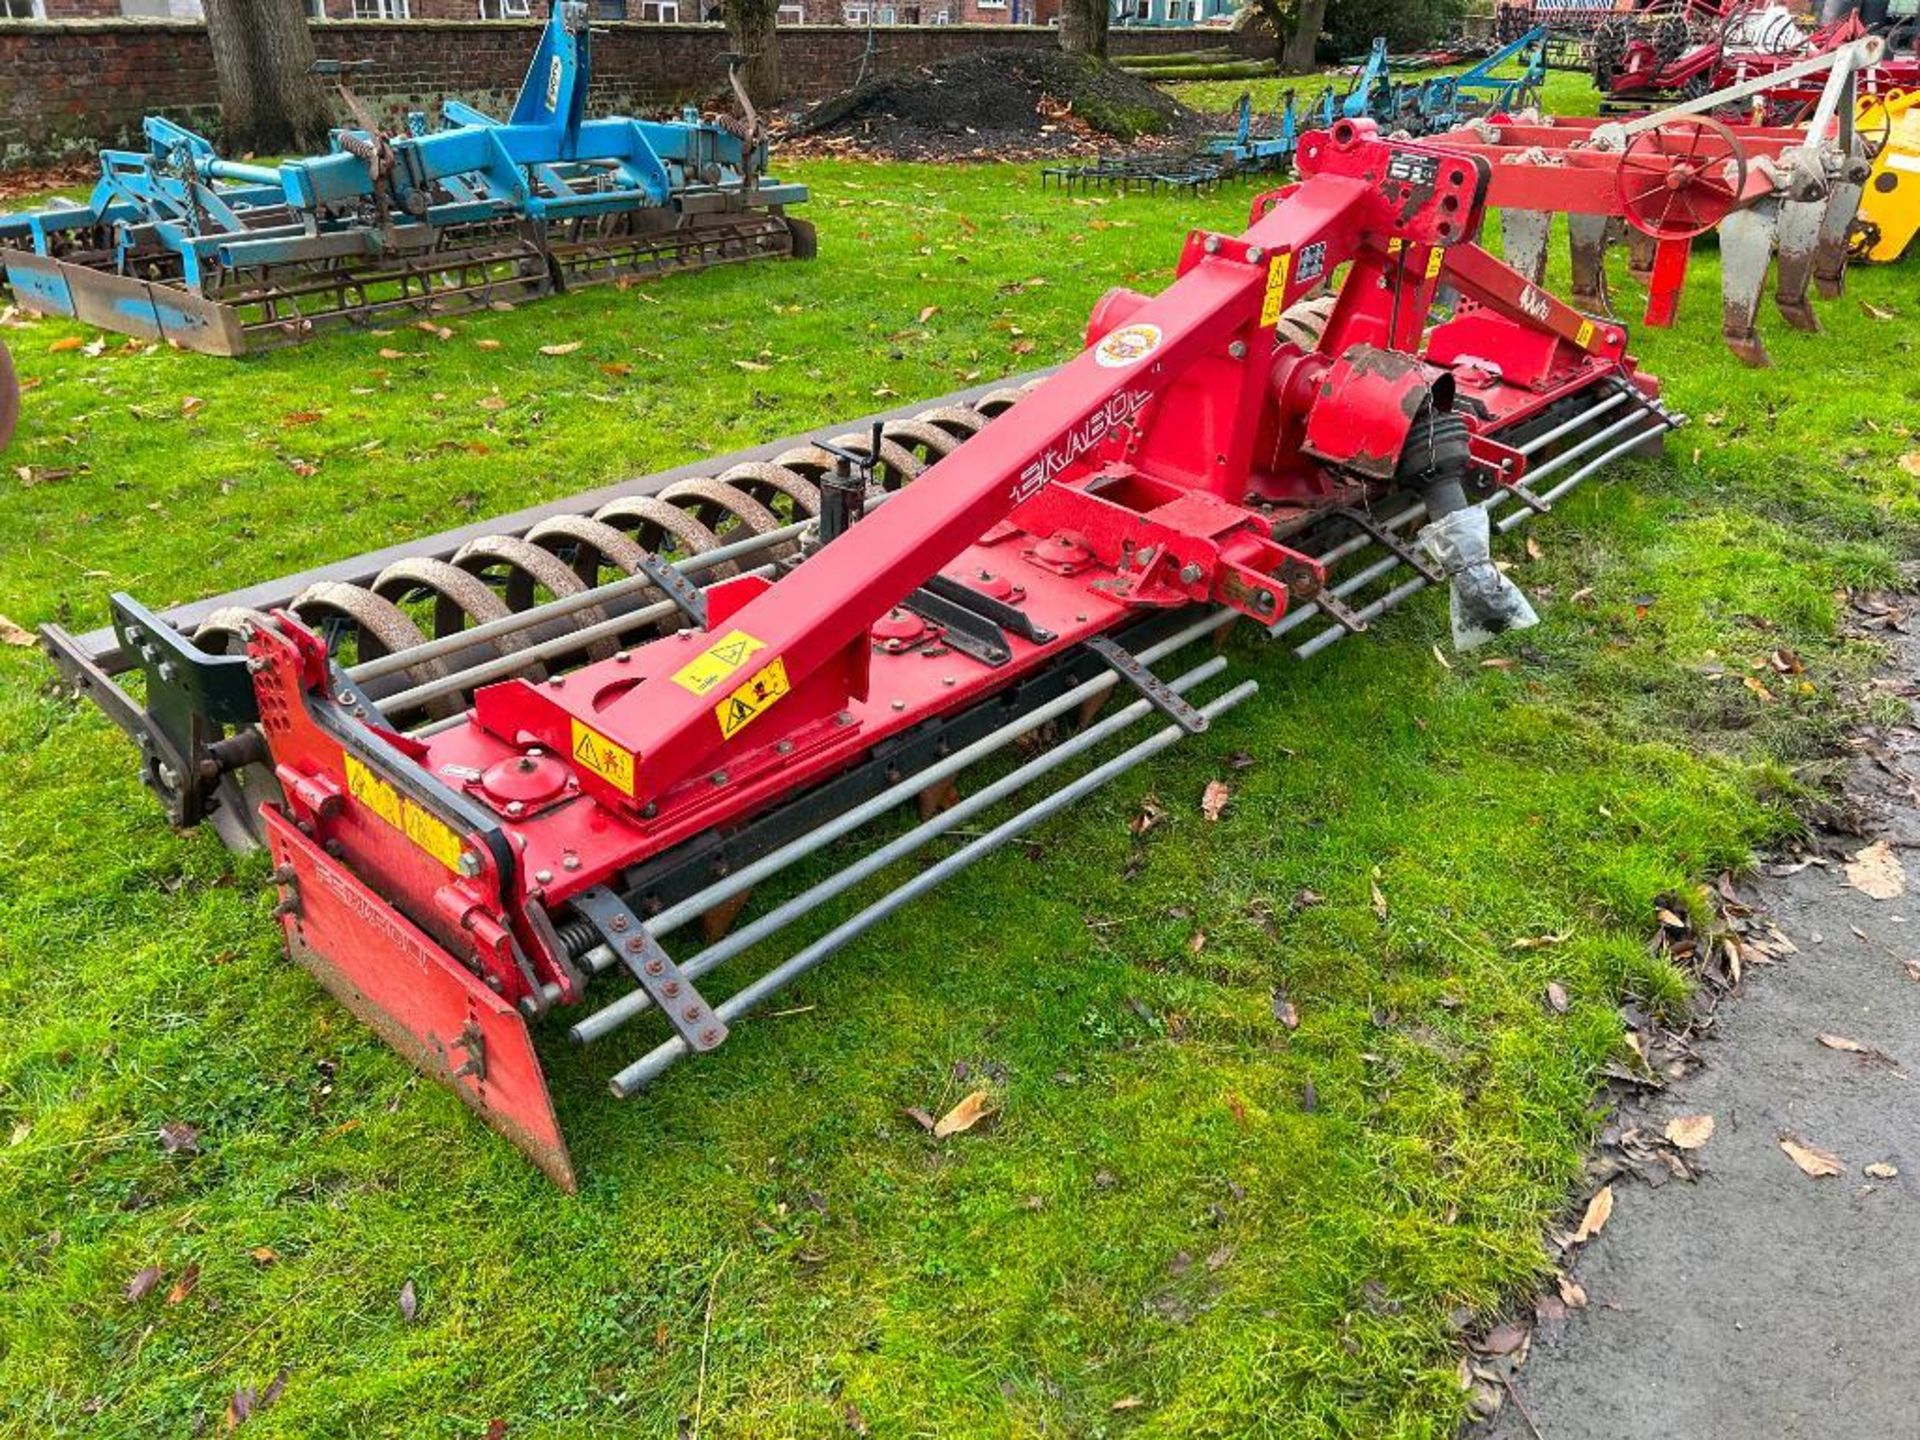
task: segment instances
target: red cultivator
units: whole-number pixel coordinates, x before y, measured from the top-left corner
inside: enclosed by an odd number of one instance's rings
[[[141,741],[148,779],[183,824],[212,814],[269,845],[288,947],[332,992],[566,1186],[575,1181],[530,1026],[565,1009],[580,1043],[648,1024],[655,1034],[610,1080],[615,1095],[633,1095],[685,1056],[714,1049],[756,1007],[920,894],[1250,697],[1250,680],[1205,695],[1226,659],[1176,657],[1246,616],[1305,657],[1356,631],[1430,583],[1451,583],[1456,631],[1466,642],[1534,619],[1487,546],[1618,456],[1654,446],[1675,422],[1624,352],[1624,331],[1571,310],[1476,245],[1492,167],[1439,145],[1383,142],[1368,121],[1304,139],[1301,182],[1260,198],[1245,233],[1189,235],[1175,282],[1157,297],[1113,291],[1093,313],[1084,354],[1023,391],[958,399],[830,442],[759,451],[714,474],[625,487],[518,518],[526,534],[456,535],[162,617],[116,595],[113,634],[47,636],[65,670]],[[717,967],[943,836],[953,848],[719,999]],[[916,802],[918,822],[754,915],[743,907],[798,861]],[[958,827],[1061,771],[1054,789],[965,830]],[[993,780],[961,799],[955,778],[993,756]],[[145,675],[144,709],[112,677],[135,667]],[[1433,323],[1442,285],[1458,295],[1451,317]],[[700,943],[665,948],[697,920]]]
[[[1605,247],[1624,223],[1633,244],[1634,268],[1650,287],[1645,324],[1665,327],[1675,320],[1693,239],[1717,228],[1722,262],[1723,330],[1730,349],[1749,365],[1769,363],[1755,320],[1770,268],[1777,253],[1776,303],[1784,319],[1798,330],[1820,329],[1808,297],[1811,286],[1830,299],[1842,291],[1849,235],[1870,165],[1854,123],[1858,77],[1881,57],[1884,42],[1870,37],[1756,79],[1655,113],[1627,120],[1495,116],[1434,140],[1491,161],[1490,204],[1502,209],[1505,258],[1538,284],[1544,274],[1551,219],[1556,212],[1568,215],[1574,304],[1593,314],[1611,315],[1604,272]],[[1727,125],[1710,114],[1817,77],[1821,82],[1806,123],[1792,126]]]

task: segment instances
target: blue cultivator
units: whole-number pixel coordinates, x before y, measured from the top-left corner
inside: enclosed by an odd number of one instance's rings
[[[762,129],[735,77],[745,121],[704,122],[690,107],[676,123],[583,118],[590,75],[590,38],[583,4],[556,4],[511,115],[504,123],[450,99],[436,131],[417,113],[397,136],[374,126],[340,86],[359,127],[335,132],[330,154],[267,166],[224,160],[206,139],[158,117],[145,120],[146,151],[103,151],[102,176],[88,202],[0,217],[0,262],[19,306],[213,354],[239,355],[252,345],[295,342],[326,326],[427,316],[538,297],[570,286],[766,257],[812,257],[813,227],[784,213],[807,198],[804,186],[767,179]]]
[[[1495,111],[1515,110],[1535,102],[1545,71],[1546,27],[1540,27],[1521,35],[1460,73],[1409,81],[1396,80],[1385,39],[1377,37],[1344,96],[1334,103],[1339,116],[1350,119],[1372,119],[1386,131],[1403,131],[1416,136],[1452,128]],[[1495,72],[1517,59],[1521,63],[1519,73],[1501,76]]]
[[[1281,173],[1291,168],[1300,130],[1294,91],[1284,92],[1275,133],[1255,134],[1251,94],[1244,91],[1238,103],[1236,128],[1233,133],[1209,136],[1203,152],[1234,173]]]

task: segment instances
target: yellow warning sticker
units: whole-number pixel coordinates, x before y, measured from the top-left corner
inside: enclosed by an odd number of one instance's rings
[[[790,688],[783,661],[778,657],[763,667],[717,706],[715,712],[724,738],[730,738],[788,692]]]
[[[1426,264],[1425,278],[1430,281],[1438,276],[1444,263],[1444,252],[1442,247],[1436,246],[1430,250]]]
[[[1575,344],[1583,350],[1589,348],[1594,335],[1595,327],[1591,320],[1583,320],[1575,336]]]
[[[396,829],[403,826],[403,801],[397,790],[349,753],[343,756],[349,792],[353,797]]]
[[[717,641],[673,676],[673,682],[697,696],[705,696],[735,672],[755,654],[766,648],[765,642],[737,629]]]
[[[397,789],[351,755],[345,755],[344,762],[349,794],[449,870],[457,871],[463,845],[456,832],[428,810],[403,796]]]
[[[1266,290],[1261,313],[1260,323],[1263,328],[1275,325],[1285,307],[1285,296],[1292,265],[1292,252],[1285,252],[1273,256],[1270,263]]]
[[[576,718],[571,721],[571,753],[574,761],[629,796],[634,793],[636,756],[632,752],[616,744]]]

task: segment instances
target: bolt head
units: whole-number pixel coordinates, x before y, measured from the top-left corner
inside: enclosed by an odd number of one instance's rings
[[[462,851],[458,859],[457,866],[458,872],[463,876],[469,878],[477,877],[481,872],[481,863],[478,856],[473,851]]]
[[[551,870],[543,868],[535,872],[535,877],[536,882],[544,885],[550,883],[554,878]]]

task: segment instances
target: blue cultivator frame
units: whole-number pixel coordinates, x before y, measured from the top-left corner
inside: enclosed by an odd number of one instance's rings
[[[1384,37],[1375,39],[1366,60],[1343,97],[1336,102],[1339,115],[1349,119],[1372,118],[1384,128],[1422,135],[1452,128],[1495,111],[1519,109],[1534,102],[1545,74],[1545,51],[1550,32],[1540,26],[1507,43],[1462,72],[1414,81],[1396,81]],[[1521,61],[1519,73],[1505,76],[1495,73],[1515,60]]]
[[[541,296],[569,286],[765,257],[812,257],[813,227],[784,213],[807,198],[805,187],[765,178],[766,148],[759,124],[735,78],[745,121],[705,122],[690,106],[675,123],[583,117],[592,64],[584,5],[556,2],[510,117],[504,123],[457,101],[446,101],[437,131],[416,113],[398,136],[375,128],[340,85],[360,127],[335,132],[330,154],[265,166],[224,160],[205,138],[156,116],[145,120],[146,151],[103,151],[101,177],[88,202],[0,217],[0,264],[20,306],[214,354],[238,355],[253,345],[293,342],[327,326],[395,318],[396,311],[431,315]]]

